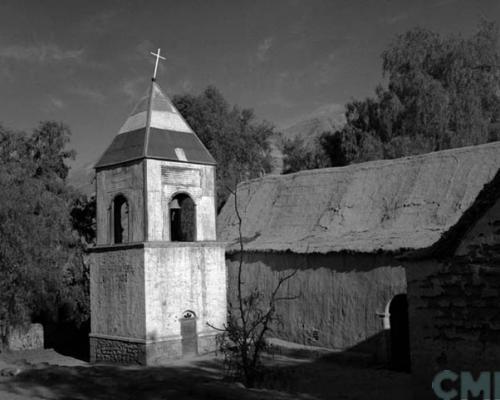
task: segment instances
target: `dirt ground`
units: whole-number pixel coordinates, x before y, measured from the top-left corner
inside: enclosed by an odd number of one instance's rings
[[[262,389],[246,389],[243,385],[225,381],[222,374],[220,360],[212,357],[200,357],[193,359],[172,362],[164,366],[154,367],[93,365],[58,354],[50,349],[36,352],[26,352],[13,355],[0,354],[0,396],[0,400],[68,399],[95,400],[113,399],[120,400],[192,399],[243,400],[271,399],[284,400],[293,399],[366,400],[399,400],[409,398],[410,375],[379,368],[360,365],[330,356],[314,360],[303,360],[280,356],[271,357],[266,363],[268,368]]]

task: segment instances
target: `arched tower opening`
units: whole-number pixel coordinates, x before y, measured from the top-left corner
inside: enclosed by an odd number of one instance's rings
[[[196,241],[196,209],[195,204],[191,197],[184,193],[180,193],[173,197],[169,204],[170,214],[170,225],[171,241],[193,242]]]
[[[113,200],[112,208],[113,218],[113,238],[115,244],[125,243],[129,241],[129,205],[126,197],[120,194],[116,196]]]

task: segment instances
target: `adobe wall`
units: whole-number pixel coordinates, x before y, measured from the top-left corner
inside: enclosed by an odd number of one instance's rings
[[[210,241],[206,242],[148,242],[141,244],[124,244],[95,248],[91,255],[90,271],[91,317],[90,349],[91,361],[104,361],[122,363],[156,364],[162,360],[182,357],[182,340],[179,321],[185,311],[193,311],[197,317],[198,354],[215,351],[215,336],[218,332],[209,326],[222,327],[226,321],[227,310],[226,301],[226,268],[224,260],[224,244]]]
[[[297,300],[286,300],[278,303],[277,311],[282,317],[282,325],[276,326],[274,336],[293,342],[342,350],[352,348],[362,351],[378,352],[388,338],[382,336],[384,329],[384,314],[387,305],[395,295],[406,292],[406,282],[405,271],[398,261],[388,256],[376,255],[313,254],[305,255],[288,253],[244,253],[243,280],[248,288],[258,287],[267,297],[277,283],[280,276],[297,270],[296,276],[286,282],[281,292],[282,296],[298,296]],[[229,278],[228,283],[229,297],[234,304],[236,297],[238,261],[239,254],[227,256]]]
[[[226,302],[226,271],[224,259],[224,246],[216,242],[201,242],[189,243],[183,242],[164,243],[147,243],[145,250],[146,331],[148,340],[180,339],[180,324],[179,320],[187,310],[193,311],[197,318],[197,331],[199,336],[212,335],[216,332],[207,325],[222,327],[226,320],[227,309]]]
[[[122,194],[127,198],[129,209],[129,231],[130,238],[125,242],[141,242],[144,238],[144,234],[143,187],[143,161],[136,163],[97,171],[96,176],[96,200],[97,208],[96,213],[97,241],[97,245],[111,244],[112,240],[111,227],[112,222],[111,211],[111,204],[113,200],[118,194]]]
[[[432,379],[438,371],[449,369],[455,372],[466,371],[497,371],[500,367],[500,205],[498,201],[468,232],[451,258],[440,262],[434,261],[418,262],[408,266],[408,297],[410,317],[410,337],[415,399],[436,399],[431,389]]]
[[[96,334],[114,337],[145,339],[146,334],[144,301],[145,297],[144,264],[144,250],[140,248],[131,248],[126,245],[116,245],[112,248],[108,247],[104,252],[94,251],[90,256],[90,294],[91,316],[91,335]]]

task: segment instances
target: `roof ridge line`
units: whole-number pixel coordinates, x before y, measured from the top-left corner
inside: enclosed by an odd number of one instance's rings
[[[389,167],[395,164],[404,164],[417,163],[419,159],[424,159],[453,158],[458,154],[469,153],[476,151],[493,151],[493,149],[500,146],[500,141],[495,141],[476,145],[466,146],[447,149],[432,152],[406,156],[390,159],[380,159],[367,161],[340,166],[310,169],[297,171],[292,173],[282,174],[268,174],[261,177],[252,178],[238,183],[238,186],[258,182],[276,180],[291,180],[297,177],[307,175],[314,175],[338,173],[344,173],[349,170],[355,170],[359,171],[380,169]]]
[[[146,124],[145,129],[146,127],[145,135],[144,144],[143,155],[145,159],[147,156],[149,141],[150,131],[151,125],[152,103],[153,92],[154,88],[155,80],[156,79],[152,78],[148,102],[146,120]]]

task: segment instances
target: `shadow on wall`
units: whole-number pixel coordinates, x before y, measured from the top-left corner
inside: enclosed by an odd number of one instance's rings
[[[364,353],[373,355],[373,361],[378,364],[382,364],[392,370],[404,372],[411,372],[411,360],[409,334],[409,329],[408,306],[406,294],[399,294],[394,297],[388,305],[386,312],[385,329],[363,341],[349,348],[346,352]]]
[[[244,265],[260,263],[267,266],[274,272],[283,272],[296,269],[300,271],[326,269],[334,270],[337,272],[367,272],[372,271],[384,266],[398,268],[404,267],[404,262],[397,258],[398,254],[381,254],[349,253],[345,252],[324,254],[314,253],[300,254],[289,251],[281,252],[270,252],[246,251],[244,254]],[[226,253],[226,260],[233,263],[239,262],[239,252]]]
[[[343,356],[334,356],[342,358],[357,358],[364,359],[367,364],[372,365],[377,365],[394,371],[407,372],[411,372],[410,354],[409,347],[402,345],[408,341],[403,338],[395,338],[394,332],[390,330],[384,330],[373,336],[340,353]]]

